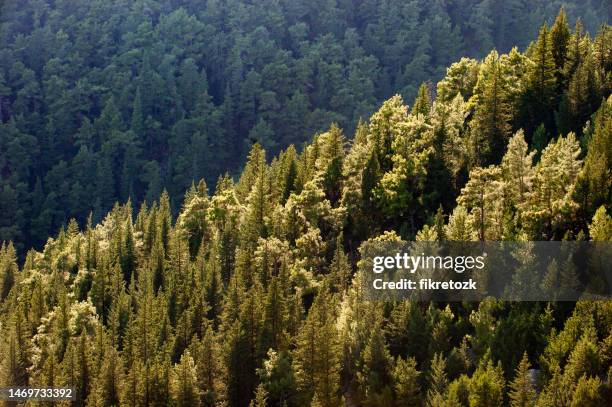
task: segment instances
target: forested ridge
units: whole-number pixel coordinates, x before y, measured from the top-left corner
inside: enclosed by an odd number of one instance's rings
[[[90,218],[82,230],[74,219],[39,251],[30,250],[19,268],[14,244],[6,241],[0,251],[0,385],[73,386],[77,393],[76,405],[121,405],[336,406],[340,404],[374,406],[599,406],[611,401],[612,302],[544,303],[511,303],[492,299],[477,303],[364,302],[355,268],[362,242],[369,240],[611,240],[612,72],[612,30],[606,25],[591,39],[579,26],[571,30],[562,11],[551,28],[544,26],[524,54],[514,48],[504,55],[492,50],[482,61],[464,58],[452,64],[437,86],[435,99],[428,85],[421,86],[410,108],[399,94],[388,99],[368,120],[359,122],[351,142],[338,124],[317,135],[299,152],[292,145],[270,160],[259,143],[254,143],[239,179],[220,176],[212,194],[204,180],[190,186],[177,218],[173,218],[169,193],[148,204],[119,203],[97,223]],[[581,279],[581,272],[566,264],[554,264],[548,272],[552,279]],[[4,125],[18,132],[16,119]]]
[[[299,148],[317,131],[324,131],[335,121],[351,136],[360,118],[366,120],[384,100],[397,93],[412,101],[421,82],[441,80],[448,65],[463,56],[482,58],[494,47],[505,53],[516,44],[522,51],[544,22],[551,22],[563,3],[572,23],[581,16],[585,31],[594,35],[612,14],[608,0],[571,1],[479,0],[428,1],[418,0],[256,0],[203,1],[185,0],[5,0],[0,11],[0,149],[2,153],[0,197],[0,240],[13,240],[21,253],[32,246],[39,247],[72,216],[83,226],[91,210],[97,224],[116,202],[152,203],[167,188],[175,215],[185,191],[193,181],[205,178],[210,185],[225,171],[237,176],[253,141],[258,141],[273,155],[293,143]],[[598,94],[588,103],[599,104]]]

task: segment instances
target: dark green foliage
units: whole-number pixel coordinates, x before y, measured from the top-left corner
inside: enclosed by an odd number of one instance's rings
[[[3,39],[0,63],[0,210],[0,303],[0,386],[74,386],[78,405],[326,406],[395,406],[606,405],[608,395],[612,342],[610,301],[539,304],[488,300],[477,303],[363,302],[357,265],[364,241],[408,238],[420,240],[500,240],[572,237],[611,240],[610,179],[611,110],[608,26],[592,40],[579,30],[568,31],[562,13],[550,33],[546,27],[526,52],[492,53],[482,62],[462,58],[436,87],[414,86],[440,74],[437,65],[449,63],[463,36],[470,51],[479,53],[490,43],[506,44],[508,34],[520,27],[518,2],[456,2],[452,4],[394,1],[335,2],[263,1],[264,7],[241,1],[199,3],[143,1],[82,4],[57,0],[40,15],[41,2],[6,5],[12,20],[4,24],[16,35]],[[547,276],[571,288],[580,283],[577,268],[569,261],[550,265]],[[222,176],[210,192],[206,182],[247,150],[251,149],[240,177]],[[367,120],[377,100],[398,87],[416,101],[410,109],[395,95]],[[18,261],[21,248],[11,240],[45,243]],[[313,133],[312,142],[274,152]],[[525,6],[525,22],[544,15]],[[88,221],[82,232],[69,214]],[[66,18],[65,31],[49,32]],[[46,231],[61,225],[58,235],[49,238]],[[578,134],[557,134],[560,129],[574,129]],[[458,25],[468,15],[470,24]]]
[[[407,101],[419,95],[413,111],[425,114],[429,109],[427,93],[421,83],[442,78],[448,65],[463,54],[481,58],[494,45],[504,52],[514,45],[525,48],[542,23],[551,21],[562,3],[568,12],[559,16],[545,48],[552,49],[558,83],[572,83],[557,116],[564,133],[586,119],[609,88],[610,59],[606,37],[602,35],[591,68],[577,69],[583,56],[582,34],[568,38],[567,22],[581,16],[587,31],[593,33],[610,17],[604,2],[542,2],[463,0],[457,2],[381,1],[312,1],[300,0],[266,1],[264,5],[249,1],[211,2],[152,0],[136,2],[105,0],[65,2],[27,0],[3,4],[0,14],[0,141],[1,168],[0,203],[0,239],[12,239],[19,250],[32,246],[41,247],[45,236],[52,233],[72,216],[82,225],[91,211],[98,223],[116,200],[153,203],[165,187],[173,204],[172,213],[176,215],[185,188],[204,177],[210,186],[225,171],[237,174],[252,142],[257,141],[273,154],[293,143],[298,147],[314,133],[327,129],[335,121],[351,135],[359,119],[367,119],[379,103],[399,91]],[[550,104],[541,104],[542,112],[528,108],[538,117],[526,117],[528,129],[543,121],[551,132]],[[586,97],[579,92],[586,86],[601,89],[599,94]],[[329,177],[337,177],[342,165],[332,162]],[[534,99],[542,100],[541,86],[534,84]],[[333,187],[328,192],[333,203],[340,195]],[[40,199],[40,187],[48,199]],[[435,206],[441,200],[432,196]]]

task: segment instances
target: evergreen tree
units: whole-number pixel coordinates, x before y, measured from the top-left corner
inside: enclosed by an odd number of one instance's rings
[[[502,194],[499,180],[501,173],[500,168],[492,166],[485,168],[475,167],[470,173],[470,179],[462,190],[457,202],[471,209],[478,229],[478,236],[481,241],[490,235],[498,238],[501,237],[500,228],[498,219],[499,215],[495,213],[500,211],[498,204]]]
[[[526,123],[525,128],[529,131],[533,130],[539,123],[544,123],[547,129],[552,129],[552,117],[551,113],[554,107],[556,90],[556,72],[555,57],[553,53],[553,46],[551,38],[551,34],[547,27],[543,26],[540,31],[537,41],[532,45],[530,58],[533,63],[526,76],[526,82],[525,97],[529,107],[528,120]]]
[[[293,357],[298,388],[307,400],[316,399],[323,406],[337,406],[339,401],[340,379],[340,347],[334,319],[334,302],[328,290],[324,288],[317,296],[307,317],[296,338],[296,347]]]
[[[565,10],[562,6],[550,31],[552,54],[555,64],[556,69],[557,93],[560,90],[565,78],[563,76],[563,68],[566,62],[567,50],[570,38],[570,31]]]
[[[580,149],[573,133],[571,133],[566,137],[559,137],[556,142],[550,144],[544,149],[540,160],[535,169],[532,191],[530,195],[528,208],[525,212],[525,218],[529,223],[532,233],[540,233],[546,236],[551,236],[558,223],[560,214],[567,211],[573,211],[576,205],[572,198],[572,194],[581,163],[579,159]]]
[[[581,206],[582,211],[586,213],[582,216],[589,217],[600,205],[610,201],[612,194],[612,184],[610,174],[610,162],[612,162],[611,148],[612,142],[612,101],[610,98],[603,102],[599,110],[595,113],[595,117],[593,122],[594,128],[593,133],[588,142],[587,148],[587,152],[579,178],[577,182],[576,191],[577,199]]]
[[[481,65],[477,83],[474,88],[474,94],[470,99],[470,104],[474,106],[474,117],[470,123],[471,135],[471,160],[477,164],[486,164],[498,161],[502,154],[511,130],[510,121],[510,106],[508,102],[508,85],[504,67],[496,51],[492,51],[485,59]]]
[[[421,402],[420,388],[419,379],[420,373],[416,368],[416,361],[412,358],[405,360],[401,358],[398,358],[395,364],[395,368],[393,373],[395,385],[395,395],[399,406],[408,406],[419,405]]]
[[[380,325],[378,323],[373,328],[362,354],[363,362],[363,370],[359,376],[362,394],[365,403],[369,405],[379,405],[389,403],[392,396],[392,388],[393,378],[392,363],[393,361],[388,351]]]
[[[505,382],[501,365],[494,366],[490,358],[485,357],[480,363],[470,382],[470,394],[469,396],[470,406],[496,406],[503,403],[504,395]]]
[[[3,335],[0,349],[2,356],[0,360],[0,379],[4,386],[27,386],[29,382],[29,377],[28,368],[30,364],[29,359],[29,347],[27,341],[25,322],[19,307],[16,312],[7,325],[2,327]]]
[[[511,390],[509,394],[511,405],[514,407],[523,407],[535,405],[536,394],[531,379],[529,369],[530,371],[530,365],[526,351],[515,371],[515,377],[509,386]]]
[[[448,385],[448,380],[446,370],[446,361],[441,354],[435,354],[431,363],[431,370],[429,380],[429,389],[427,395],[427,405],[432,406],[438,405],[444,399]]]
[[[180,363],[174,367],[171,382],[172,393],[173,399],[177,406],[192,406],[197,404],[199,400],[199,397],[197,385],[197,373],[193,358],[187,350],[181,357]]]
[[[428,87],[426,83],[420,85],[417,96],[413,105],[412,114],[416,115],[419,114],[426,116],[428,116],[431,108],[431,104]]]
[[[527,143],[525,142],[524,133],[519,131],[510,139],[507,151],[502,160],[501,166],[502,172],[502,176],[505,182],[505,189],[509,199],[514,205],[519,206],[523,204],[527,198],[532,185],[534,173],[532,165],[535,152],[529,152]]]

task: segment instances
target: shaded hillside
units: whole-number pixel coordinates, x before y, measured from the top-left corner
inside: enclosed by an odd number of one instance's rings
[[[269,161],[262,146],[255,143],[238,181],[221,176],[212,195],[203,180],[189,189],[175,221],[167,192],[151,205],[142,204],[134,218],[132,204],[118,205],[97,224],[90,221],[82,231],[74,220],[38,252],[30,251],[21,270],[17,267],[14,245],[6,243],[0,253],[0,385],[75,386],[79,405],[195,405],[264,406],[338,406],[345,400],[356,406],[469,406],[526,405],[604,405],[611,400],[612,302],[526,303],[487,300],[480,303],[386,303],[363,300],[354,267],[363,241],[410,239],[431,241],[584,239],[612,241],[610,156],[612,137],[610,26],[592,40],[578,32],[567,31],[561,21],[550,30],[544,27],[525,55],[515,49],[502,56],[493,50],[482,62],[465,58],[450,66],[433,103],[424,85],[410,109],[398,95],[387,100],[367,121],[360,123],[350,143],[338,125],[317,136],[299,153],[291,146]],[[571,262],[550,267],[551,273],[563,279],[581,279]],[[538,370],[538,381],[532,381],[532,367]]]
[[[99,222],[116,200],[152,203],[166,187],[173,201],[173,213],[192,180],[206,179],[210,185],[226,170],[236,176],[254,139],[274,154],[292,143],[299,147],[316,132],[325,130],[335,121],[351,135],[360,118],[367,119],[381,102],[398,93],[412,101],[421,82],[439,80],[450,63],[465,55],[481,59],[493,46],[506,53],[513,44],[523,50],[543,22],[552,22],[562,3],[566,4],[570,25],[580,16],[592,36],[610,17],[609,1],[502,1],[463,0],[449,1],[334,1],[274,0],[260,1],[78,0],[32,1],[5,1],[0,14],[0,100],[1,212],[0,239],[13,239],[20,248],[39,246],[72,216],[83,224],[91,210]],[[600,102],[599,94],[590,101],[587,112]]]

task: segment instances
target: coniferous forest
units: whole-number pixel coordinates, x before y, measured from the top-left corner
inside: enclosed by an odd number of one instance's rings
[[[467,406],[604,406],[612,403],[612,301],[544,302],[389,302],[363,300],[357,267],[364,241],[536,241],[555,240],[612,241],[612,32],[609,1],[301,1],[297,0],[165,1],[5,0],[0,16],[0,333],[0,386],[73,387],[77,406]],[[551,264],[548,276],[571,282],[585,277],[570,264]]]
[[[610,0],[435,0],[2,0],[0,6],[0,150],[2,155],[0,185],[0,240],[12,240],[21,253],[32,247],[41,249],[47,238],[74,217],[83,226],[91,212],[95,224],[102,220],[116,201],[153,204],[165,189],[170,196],[172,213],[176,217],[186,189],[201,178],[213,187],[218,176],[227,172],[235,179],[239,176],[253,141],[258,141],[271,156],[293,144],[299,149],[317,132],[326,131],[334,121],[352,138],[360,119],[367,121],[383,102],[397,93],[411,103],[423,82],[427,82],[431,93],[450,65],[464,57],[482,59],[495,47],[501,54],[516,46],[522,51],[537,35],[542,23],[552,24],[561,5],[565,5],[570,27],[580,18],[580,31],[593,37],[612,15]],[[545,123],[550,134],[557,132],[550,116]],[[593,95],[590,104],[599,104],[600,95]]]

